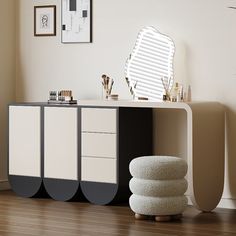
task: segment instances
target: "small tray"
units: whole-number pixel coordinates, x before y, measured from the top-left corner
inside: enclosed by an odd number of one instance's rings
[[[77,104],[77,100],[65,101],[52,100],[48,100],[48,104]]]

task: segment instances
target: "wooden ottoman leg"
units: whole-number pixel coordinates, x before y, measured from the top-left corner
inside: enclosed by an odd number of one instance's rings
[[[136,213],[135,214],[135,219],[140,220],[144,220],[148,219],[148,216],[147,215],[143,215]]]
[[[165,216],[155,216],[155,221],[160,222],[167,222],[171,220],[171,216],[167,215],[163,215]]]
[[[171,218],[173,220],[180,220],[182,218],[182,214],[177,214],[179,215],[172,215]]]

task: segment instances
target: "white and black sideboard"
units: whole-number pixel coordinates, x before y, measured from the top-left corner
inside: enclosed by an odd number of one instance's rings
[[[129,195],[128,184],[130,178],[128,167],[130,160],[140,155],[173,155],[185,159],[188,163],[188,172],[186,177],[189,184],[187,194],[195,207],[203,211],[211,211],[216,207],[222,196],[224,181],[225,109],[220,103],[213,102],[173,103],[168,102],[130,101],[121,100],[117,101],[89,100],[78,101],[78,105],[67,106],[40,104],[35,103],[29,104],[13,104],[9,106],[9,180],[13,189],[18,194],[29,197],[38,193],[44,186],[51,197],[55,199],[64,201],[85,196],[90,202],[97,204],[107,204],[120,199],[127,200]]]
[[[53,199],[57,200],[66,201],[86,197],[90,202],[101,205],[123,200],[127,200],[130,194],[128,185],[130,177],[129,170],[129,163],[132,159],[141,155],[151,155],[153,145],[152,140],[152,110],[145,108],[141,109],[137,108],[97,107],[75,106],[68,106],[41,104],[14,104],[9,106],[9,181],[14,191],[21,196],[30,197],[37,195],[45,187],[46,191]]]

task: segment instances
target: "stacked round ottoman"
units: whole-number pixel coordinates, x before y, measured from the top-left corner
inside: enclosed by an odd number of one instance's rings
[[[187,173],[187,163],[182,158],[167,156],[144,156],[132,160],[130,163],[130,172],[133,177],[130,182],[130,189],[133,194],[130,198],[130,207],[135,213],[135,219],[146,219],[154,216],[156,221],[167,221],[180,218],[187,205],[187,199],[184,195],[187,189],[187,182],[184,178]]]

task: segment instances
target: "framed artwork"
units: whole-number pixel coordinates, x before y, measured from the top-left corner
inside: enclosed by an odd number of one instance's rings
[[[55,36],[56,34],[56,6],[54,5],[47,5],[43,6],[35,6],[34,9],[34,36]]]
[[[92,42],[92,0],[62,0],[62,5],[61,3],[62,9],[61,15],[62,21],[62,43],[88,43]]]

